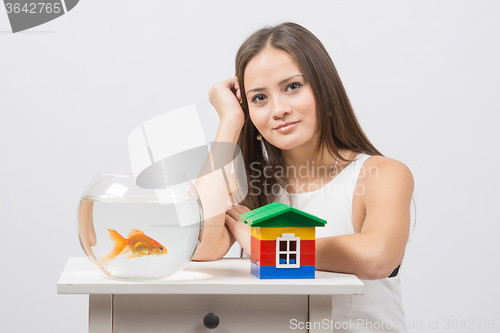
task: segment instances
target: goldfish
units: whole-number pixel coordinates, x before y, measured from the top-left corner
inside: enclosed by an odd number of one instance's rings
[[[116,231],[111,229],[107,229],[114,244],[113,250],[107,255],[98,260],[99,264],[102,266],[106,265],[118,256],[131,252],[131,253],[126,259],[150,256],[160,256],[168,253],[167,249],[163,245],[151,238],[145,235],[145,233],[137,229],[132,229],[126,239]]]

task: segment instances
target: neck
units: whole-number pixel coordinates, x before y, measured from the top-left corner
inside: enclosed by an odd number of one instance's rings
[[[282,151],[283,157],[287,169],[286,177],[289,183],[295,182],[306,183],[312,183],[318,180],[330,179],[335,172],[336,174],[336,158],[329,154],[326,148],[325,148],[314,157],[314,146],[309,147],[298,147],[295,149]],[[349,154],[347,150],[339,150],[339,154],[343,157],[345,157]]]

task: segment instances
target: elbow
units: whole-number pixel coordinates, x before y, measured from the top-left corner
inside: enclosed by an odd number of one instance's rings
[[[227,249],[225,252],[223,249],[210,247],[206,247],[202,242],[198,248],[195,254],[191,260],[194,261],[213,261],[221,259],[227,253]]]
[[[201,257],[194,256],[191,261],[200,262],[206,262],[213,261],[221,259],[222,258],[208,257]]]
[[[215,238],[213,234],[211,235],[204,233],[200,243],[195,254],[191,260],[194,261],[213,261],[218,260],[225,256],[229,250],[230,246],[223,234],[220,238]]]
[[[395,267],[389,262],[391,261],[381,256],[371,256],[365,260],[362,268],[357,278],[368,280],[377,280],[387,278],[391,274]]]
[[[205,249],[200,247],[195,254],[191,260],[194,261],[213,261],[221,259],[225,254],[219,253],[215,251],[208,251]]]
[[[191,260],[194,261],[203,261],[201,262],[208,261],[213,261],[221,259],[224,256],[219,256],[215,255],[205,254],[197,252],[193,257]]]
[[[369,267],[371,268],[364,269],[362,273],[358,278],[366,280],[376,280],[383,279],[389,276],[391,274],[389,273],[386,274],[384,270],[377,267]]]

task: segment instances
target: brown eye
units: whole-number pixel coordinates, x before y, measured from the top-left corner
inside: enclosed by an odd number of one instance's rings
[[[303,85],[297,82],[294,82],[290,84],[287,87],[287,89],[293,87],[293,88],[289,90],[293,90],[291,91],[296,90],[302,86]]]
[[[266,96],[261,94],[260,94],[258,95],[257,95],[252,98],[252,102],[258,102],[258,103],[263,101],[263,98],[264,100]]]

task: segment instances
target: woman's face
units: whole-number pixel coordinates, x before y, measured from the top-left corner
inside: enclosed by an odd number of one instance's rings
[[[290,150],[307,144],[313,143],[316,138],[317,128],[316,104],[313,92],[294,58],[285,51],[271,48],[263,50],[250,61],[245,69],[244,82],[249,109],[250,118],[262,136],[271,144],[282,150]]]

